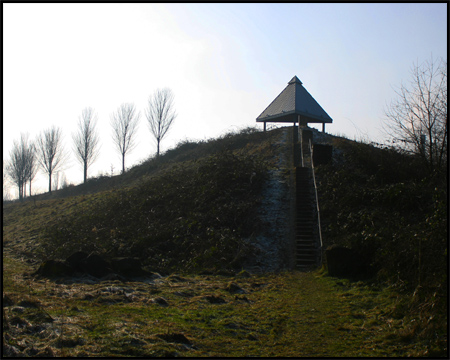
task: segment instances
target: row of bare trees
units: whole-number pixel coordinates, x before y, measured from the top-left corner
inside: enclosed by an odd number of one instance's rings
[[[148,99],[148,104],[145,113],[151,133],[155,139],[157,144],[157,158],[160,154],[160,143],[170,129],[177,115],[174,108],[174,96],[172,91],[167,88],[159,89]],[[113,141],[116,148],[122,159],[122,173],[125,173],[125,157],[136,147],[135,136],[137,133],[140,116],[140,112],[137,112],[135,105],[131,103],[123,103],[111,116],[111,124],[113,131]],[[91,108],[83,109],[82,118],[79,123],[79,131],[74,138],[78,160],[84,165],[84,182],[86,182],[87,176],[87,168],[98,158],[98,136],[95,132],[95,126],[97,117]]]
[[[49,185],[48,192],[52,193],[52,176],[63,168],[68,159],[68,154],[64,149],[62,129],[54,126],[43,131],[34,142],[29,139],[28,135],[22,133],[19,141],[14,141],[12,150],[10,152],[10,159],[6,165],[6,173],[11,181],[18,187],[20,201],[26,194],[26,184],[29,183],[29,192],[31,196],[31,184],[39,168],[48,176]],[[96,128],[98,117],[94,110],[89,107],[82,110],[77,130],[72,136],[76,158],[83,167],[84,183],[88,177],[88,169],[97,159],[100,153],[100,139]],[[170,89],[164,88],[156,91],[148,100],[148,106],[145,111],[151,133],[157,142],[157,156],[160,156],[160,143],[168,132],[177,116],[174,109],[174,95]],[[137,133],[140,114],[136,109],[134,104],[124,103],[111,116],[112,136],[114,144],[122,159],[122,173],[125,173],[125,156],[136,146],[135,137]]]
[[[10,159],[6,166],[6,172],[12,182],[18,186],[19,195],[19,199],[23,199],[26,193],[26,184],[29,183],[29,193],[31,196],[32,190],[32,182],[36,175],[39,167],[49,176],[49,192],[51,192],[52,176],[56,171],[60,170],[67,159],[67,154],[63,151],[62,134],[61,129],[53,127],[46,130],[40,134],[35,142],[31,141],[27,134],[21,134],[20,141],[14,140],[12,149],[10,152]]]
[[[156,156],[159,157],[160,153],[160,144],[170,129],[177,115],[174,108],[174,96],[172,91],[167,88],[159,89],[148,99],[148,105],[144,112],[146,116],[151,133],[155,139],[157,144],[157,149]],[[125,157],[135,146],[135,135],[137,132],[140,116],[140,112],[136,112],[136,108],[133,104],[125,103],[120,106],[118,110],[111,115],[111,123],[113,130],[113,139],[117,150],[122,157],[122,174],[125,170]]]

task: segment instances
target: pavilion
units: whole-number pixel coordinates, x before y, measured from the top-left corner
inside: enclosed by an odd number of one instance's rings
[[[332,123],[332,119],[309,93],[302,85],[302,82],[295,76],[289,81],[288,85],[271,103],[258,117],[255,121],[264,123],[264,131],[266,131],[266,122],[277,122],[294,123],[294,129],[297,122],[301,126],[307,126],[308,123],[322,123],[322,132],[325,132],[325,123]]]

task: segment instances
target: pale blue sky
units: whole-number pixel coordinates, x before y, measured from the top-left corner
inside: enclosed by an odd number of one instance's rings
[[[125,158],[128,167],[156,153],[156,146],[150,135],[144,114],[148,96],[161,87],[170,87],[174,92],[178,117],[172,130],[162,144],[162,152],[187,139],[207,139],[231,130],[255,125],[255,119],[284,88],[295,74],[304,86],[333,119],[333,124],[327,125],[326,132],[381,141],[380,129],[385,107],[395,95],[392,89],[409,80],[412,64],[447,55],[447,3],[317,4],[265,4],[3,4],[3,158],[7,160],[13,139],[18,139],[21,132],[28,132],[32,138],[45,128],[55,125],[63,128],[67,150],[72,152],[72,135],[83,107],[91,106],[98,112],[103,154],[89,170],[89,176],[95,176],[100,172],[110,173],[111,163],[118,172],[121,158],[114,151],[111,138],[110,115],[122,102],[133,102],[142,113],[137,148]],[[72,160],[65,172],[69,182],[82,182],[82,170],[72,154]],[[46,177],[39,173],[34,188],[39,191],[46,191]]]

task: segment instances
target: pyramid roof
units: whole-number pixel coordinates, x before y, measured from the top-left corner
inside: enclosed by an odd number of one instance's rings
[[[255,121],[260,122],[298,122],[298,115],[300,115],[302,120],[305,120],[310,123],[332,123],[332,119],[302,85],[302,83],[296,75],[289,81],[288,85],[270,104],[258,117]]]

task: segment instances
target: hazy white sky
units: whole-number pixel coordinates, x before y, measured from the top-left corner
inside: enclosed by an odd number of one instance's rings
[[[88,176],[96,176],[101,172],[110,173],[112,164],[118,174],[122,160],[114,149],[111,135],[110,116],[123,102],[133,102],[141,113],[140,129],[137,139],[138,145],[126,158],[127,168],[156,153],[156,145],[150,134],[144,112],[148,98],[157,88],[168,87],[173,90],[178,117],[167,137],[161,144],[162,151],[172,148],[181,140],[211,139],[231,130],[256,125],[255,119],[283,89],[295,74],[304,86],[334,120],[326,129],[329,133],[342,134],[352,138],[367,137],[373,140],[383,140],[380,131],[385,106],[395,95],[392,89],[409,80],[412,64],[439,57],[447,58],[447,3],[314,4],[29,4],[9,3],[3,5],[3,159],[8,159],[13,140],[19,139],[21,131],[33,138],[41,131],[53,125],[63,128],[66,147],[72,159],[64,172],[70,183],[82,182],[82,168],[73,155],[72,136],[83,108],[90,106],[98,112],[101,149],[101,156],[89,169]],[[39,173],[33,185],[37,192],[47,191],[46,175]]]

